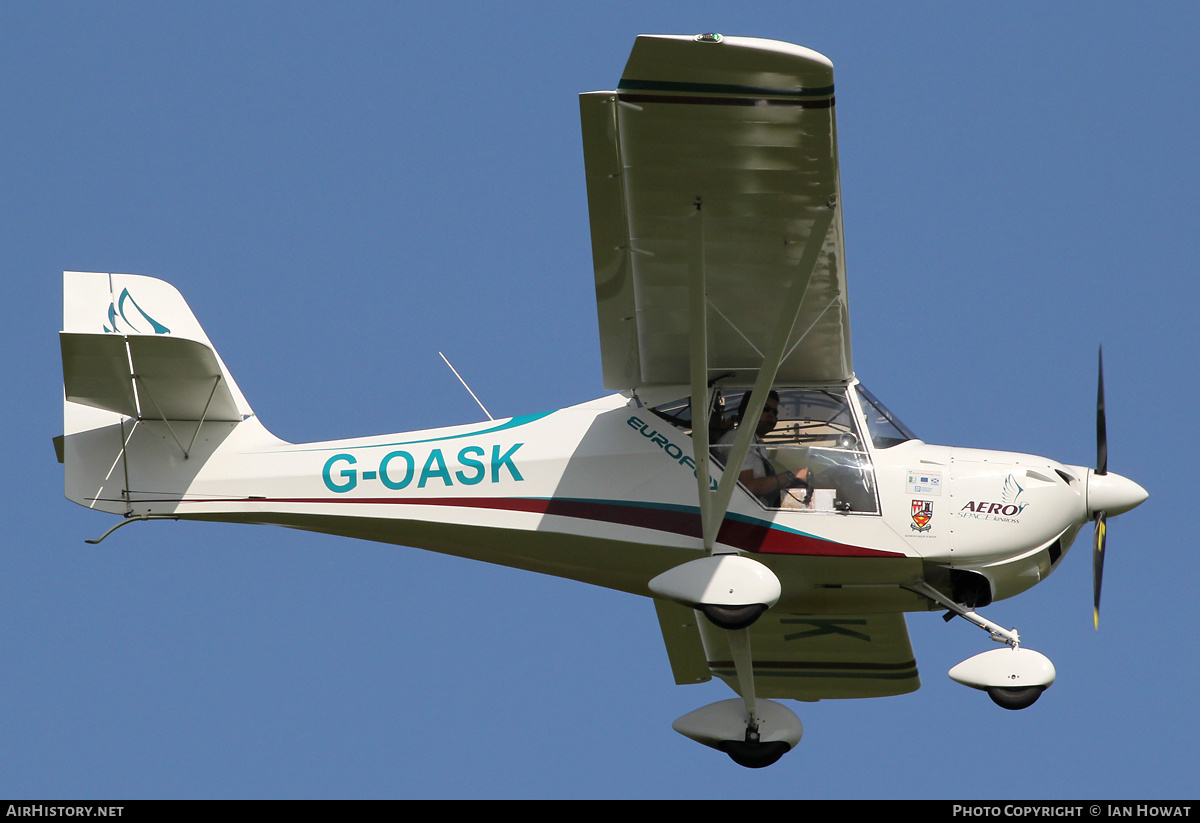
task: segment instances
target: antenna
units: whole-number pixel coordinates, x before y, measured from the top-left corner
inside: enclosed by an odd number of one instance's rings
[[[439,351],[439,355],[459,380],[471,396],[484,412],[490,420],[496,420],[486,408],[446,357],[443,353]]]

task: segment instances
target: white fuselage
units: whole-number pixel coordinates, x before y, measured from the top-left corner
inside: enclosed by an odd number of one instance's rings
[[[252,417],[239,423],[205,423],[187,462],[161,421],[140,421],[129,436],[129,478],[113,476],[93,498],[95,507],[111,511],[284,526],[413,546],[551,574],[641,594],[652,576],[703,554],[691,437],[624,395],[614,395],[557,411],[450,428],[321,443],[289,444],[274,438]],[[930,569],[974,570],[989,579],[993,598],[1009,597],[1037,583],[1053,569],[1088,516],[1085,496],[1089,470],[1029,455],[935,446],[911,440],[879,450],[868,446],[876,511],[842,511],[822,506],[819,489],[811,507],[768,509],[740,486],[735,492],[717,540],[718,550],[750,554],[771,567],[784,583],[783,607],[790,611],[841,613],[928,609],[930,602],[898,587],[920,577],[936,580]]]

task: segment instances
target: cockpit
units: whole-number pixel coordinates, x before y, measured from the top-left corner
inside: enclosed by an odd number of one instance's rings
[[[860,384],[851,388],[778,388],[778,416],[772,429],[761,436],[760,448],[774,472],[790,472],[807,480],[783,491],[777,499],[778,509],[878,515],[879,509],[871,451],[886,449],[915,438],[909,429]],[[749,387],[724,387],[715,393],[711,410],[706,414],[712,458],[724,468],[738,424],[738,409]],[[690,397],[652,406],[653,413],[691,435],[693,427]],[[760,500],[764,508],[776,508]]]

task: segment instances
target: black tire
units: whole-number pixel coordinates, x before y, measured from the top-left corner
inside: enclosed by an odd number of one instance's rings
[[[737,764],[747,768],[762,768],[772,765],[791,749],[790,745],[783,741],[751,743],[734,740],[728,740],[721,743],[718,748],[724,752]]]
[[[1026,708],[1037,701],[1044,689],[1040,687],[1008,688],[993,687],[986,690],[988,694],[995,703],[1003,708],[1011,710],[1018,710]]]
[[[717,627],[728,630],[737,630],[749,627],[767,610],[767,606],[762,604],[756,604],[744,606],[722,606],[709,604],[699,606],[702,613]]]

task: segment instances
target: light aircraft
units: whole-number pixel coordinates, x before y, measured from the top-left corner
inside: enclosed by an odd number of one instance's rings
[[[803,725],[781,701],[898,695],[920,687],[903,613],[936,610],[964,618],[1004,645],[952,668],[950,676],[1012,710],[1029,706],[1056,677],[1052,662],[976,610],[1030,588],[1056,569],[1084,524],[1094,520],[1094,610],[1098,614],[1106,518],[1132,509],[1148,496],[1138,484],[1108,471],[1101,362],[1094,469],[1034,456],[923,443],[856,380],[852,367],[831,61],[814,51],[777,41],[707,35],[638,37],[617,89],[580,95],[603,373],[610,396],[557,411],[403,434],[300,444],[285,443],[264,429],[177,289],[158,279],[126,274],[64,273],[64,436],[56,439],[68,498],[87,507],[124,516],[124,521],[183,519],[274,525],[412,546],[549,574],[652,597],[676,683],[723,679],[738,695],[678,718],[674,729],[751,767],[770,765],[799,742]]]

